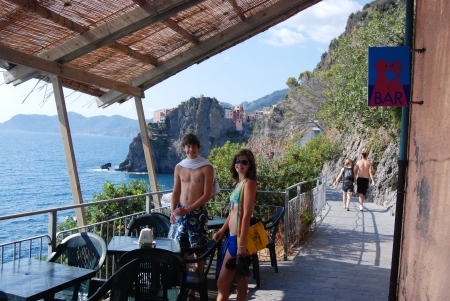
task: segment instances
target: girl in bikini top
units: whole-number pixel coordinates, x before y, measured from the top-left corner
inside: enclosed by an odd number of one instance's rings
[[[230,201],[229,208],[231,211],[234,205],[235,204],[239,204],[240,202],[241,194],[243,186],[247,179],[244,179],[236,189],[232,192],[230,196]]]

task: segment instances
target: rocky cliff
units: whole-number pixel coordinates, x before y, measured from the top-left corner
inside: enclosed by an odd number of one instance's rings
[[[369,155],[368,159],[373,162],[374,171],[375,187],[369,188],[366,200],[368,202],[374,202],[387,208],[390,213],[395,214],[396,191],[398,172],[397,160],[399,149],[399,144],[392,142],[386,137],[387,133],[378,133],[376,142],[372,136],[342,134],[335,130],[325,129],[325,133],[329,140],[340,143],[342,147],[338,154],[336,153],[334,159],[325,163],[323,167],[322,172],[327,175],[327,182],[330,186],[334,182],[344,164],[345,158],[350,158],[355,164],[363,150],[369,150]],[[264,118],[255,125],[254,131],[249,143],[250,148],[260,151],[261,145],[273,151],[275,156],[282,155],[283,151],[284,142],[300,137],[311,127],[311,123],[310,118],[318,108],[302,105],[300,102],[290,98],[278,104],[271,115]],[[336,189],[340,191],[340,184]],[[355,192],[354,196],[358,196]]]
[[[261,119],[256,122],[253,128],[253,134],[249,141],[249,147],[258,151],[263,147],[270,150],[276,156],[282,154],[285,143],[294,139],[298,139],[306,134],[310,131],[311,127],[315,126],[314,121],[314,114],[320,110],[320,104],[324,101],[324,97],[318,93],[312,97],[312,95],[303,93],[304,90],[299,90],[298,86],[292,85],[286,95],[284,100],[273,106],[270,114],[266,115]],[[314,87],[314,90],[320,91],[323,84],[316,78],[305,75],[302,81],[303,87]]]
[[[339,44],[337,39],[330,43],[328,52],[323,54],[321,60],[313,72],[308,71],[302,72],[298,78],[290,78],[287,82],[290,89],[285,100],[278,104],[270,116],[266,116],[255,125],[253,135],[250,141],[250,148],[257,148],[261,145],[273,151],[275,156],[283,154],[283,142],[305,136],[305,132],[311,125],[311,121],[320,109],[320,105],[328,101],[324,92],[327,85],[326,78],[321,78],[321,72],[329,70],[333,67],[336,48]],[[324,165],[322,171],[328,175],[328,184],[332,184],[343,166],[344,158],[349,158],[355,161],[359,158],[363,149],[368,150],[370,159],[374,164],[374,170],[376,186],[368,191],[367,202],[374,202],[387,208],[389,212],[394,213],[395,208],[398,171],[397,162],[399,147],[387,133],[383,133],[383,129],[368,129],[367,135],[353,135],[337,132],[326,128],[325,133],[331,141],[339,142],[342,146],[341,151],[335,155],[335,158]],[[363,10],[349,16],[346,29],[343,35],[347,35],[364,23],[370,10],[376,9],[382,12],[387,12],[389,8],[397,5],[398,0],[378,0],[364,6]]]
[[[338,133],[334,131],[327,131],[327,135],[330,140],[342,142],[342,149],[336,156],[334,160],[326,162],[321,171],[327,175],[327,183],[331,185],[339,174],[346,158],[350,158],[354,163],[360,159],[360,155],[363,150],[369,149],[369,154],[368,159],[373,163],[373,167],[375,186],[369,188],[366,198],[366,202],[372,202],[385,207],[390,213],[395,214],[396,190],[398,175],[398,168],[397,164],[399,149],[399,143],[388,142],[382,147],[382,151],[377,152],[370,148],[371,142],[367,136],[355,135],[349,135]],[[340,183],[335,189],[341,191]],[[358,196],[355,192],[354,197]]]
[[[248,131],[240,132],[236,131],[235,126],[231,119],[225,119],[225,114],[224,109],[215,98],[203,97],[198,98],[192,98],[182,103],[176,108],[171,111],[166,117],[165,125],[158,128],[152,127],[150,134],[150,140],[156,173],[172,173],[176,164],[185,157],[181,144],[181,139],[188,133],[194,133],[199,137],[201,144],[200,155],[207,158],[212,149],[223,145],[228,140],[232,142],[240,142],[247,141],[248,137],[245,136]],[[125,161],[119,165],[119,170],[130,172],[147,172],[141,137],[141,135],[136,136],[130,145],[129,152]]]

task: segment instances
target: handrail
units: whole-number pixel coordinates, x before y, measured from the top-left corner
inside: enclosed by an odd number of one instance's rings
[[[308,208],[312,210],[314,224],[316,218],[320,213],[324,206],[326,193],[325,189],[326,179],[326,175],[322,173],[322,175],[311,180],[301,182],[290,186],[285,189],[285,199],[284,234],[284,260],[287,260],[288,249],[295,245],[299,242],[298,233],[301,231],[300,219],[304,209]],[[311,190],[312,194],[312,199],[308,200],[306,198],[306,193],[301,193],[302,185],[308,184],[311,183],[317,185]],[[297,236],[291,244],[289,242],[290,237],[289,233],[290,225],[292,223],[296,230],[293,234]],[[290,201],[289,196],[290,191],[296,188],[297,196]],[[302,201],[302,196],[305,200],[305,202]],[[314,194],[314,189],[316,189],[316,194]],[[293,208],[291,211],[291,204]],[[290,218],[292,214],[294,217]]]
[[[0,216],[0,220],[4,220],[35,215],[46,213],[49,213],[57,211],[62,211],[72,209],[97,205],[115,202],[122,201],[134,198],[152,196],[150,195],[170,192],[173,190],[163,190],[165,191],[150,192],[142,194],[120,197],[112,199],[96,201],[97,202],[89,202],[80,204],[64,206],[62,207],[57,207],[39,210],[15,214]]]
[[[287,187],[284,192],[274,191],[258,190],[258,193],[264,194],[281,195],[285,195],[284,236],[284,258],[286,261],[289,247],[289,249],[298,242],[298,238],[289,238],[289,231],[294,232],[294,236],[299,230],[299,225],[300,214],[302,213],[303,207],[314,208],[314,217],[316,217],[323,207],[320,203],[316,206],[316,199],[322,199],[321,204],[323,204],[325,199],[325,190],[326,176],[323,175],[314,179],[308,181],[304,181]],[[49,213],[48,226],[48,235],[44,235],[39,237],[45,237],[49,240],[48,247],[48,254],[50,254],[56,246],[57,238],[61,233],[57,233],[57,212],[83,207],[96,206],[108,203],[124,201],[146,196],[146,212],[151,212],[151,196],[158,193],[159,194],[169,193],[173,190],[162,190],[164,191],[150,192],[142,194],[122,197],[106,200],[101,200],[94,202],[89,202],[81,204],[50,208],[29,212],[0,216],[0,221],[4,220]],[[313,200],[306,200],[305,193],[301,194],[302,186],[311,183],[316,184],[311,193]],[[90,225],[87,225],[77,230],[81,231],[85,231],[90,227],[94,227],[101,224],[101,222]],[[289,200],[289,193],[296,188],[297,192],[295,199]],[[22,240],[0,245],[3,249],[3,246],[33,239],[32,237]],[[220,192],[230,192],[234,189],[223,188]],[[274,205],[262,204],[268,208]],[[293,206],[295,210],[291,210],[289,206]]]

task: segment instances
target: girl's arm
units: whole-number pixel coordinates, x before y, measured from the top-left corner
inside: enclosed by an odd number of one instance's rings
[[[226,231],[229,227],[230,214],[229,214],[224,224],[217,232],[213,234],[213,239],[218,242],[223,236],[224,235]]]
[[[241,219],[241,229],[240,236],[237,253],[238,256],[243,256],[247,255],[246,248],[245,248],[248,231],[253,211],[254,204],[256,196],[257,189],[255,181],[249,179],[245,184],[244,189],[243,212]]]
[[[339,175],[338,176],[333,184],[333,186],[336,186],[337,183],[343,174],[344,170],[344,168],[342,168]]]

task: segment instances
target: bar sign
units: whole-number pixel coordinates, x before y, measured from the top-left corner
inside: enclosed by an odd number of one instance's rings
[[[410,47],[369,47],[368,59],[368,106],[409,106],[410,96]]]

